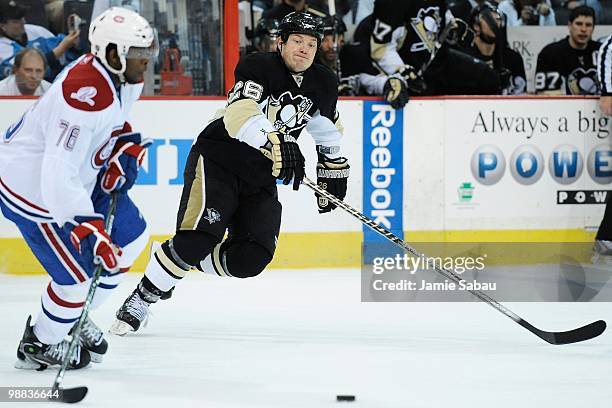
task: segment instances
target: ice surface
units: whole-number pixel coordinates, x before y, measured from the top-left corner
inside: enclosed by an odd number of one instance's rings
[[[142,332],[121,338],[109,336],[110,348],[104,362],[81,371],[69,371],[64,380],[65,387],[88,385],[89,393],[81,407],[204,407],[209,408],[370,407],[374,408],[461,407],[541,407],[603,408],[612,406],[612,329],[592,341],[564,346],[549,345],[486,305],[478,303],[360,303],[360,270],[271,270],[254,279],[217,279],[192,272],[177,288],[172,299],[154,304],[152,321]],[[13,369],[15,352],[28,313],[36,313],[47,276],[14,277],[0,274],[0,386],[51,386],[57,370],[38,372]],[[611,303],[514,303],[505,305],[543,330],[568,330],[601,318],[612,324]],[[115,311],[134,288],[141,274],[130,274],[105,305],[91,314],[95,321],[106,330],[113,321]],[[335,402],[336,394],[356,394],[356,402]],[[18,407],[49,405],[20,403]]]

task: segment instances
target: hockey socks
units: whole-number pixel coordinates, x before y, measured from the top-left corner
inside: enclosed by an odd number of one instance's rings
[[[168,292],[182,279],[191,268],[191,266],[181,259],[174,249],[172,240],[168,240],[154,251],[148,264],[145,273],[145,277],[154,287],[162,292]]]
[[[213,275],[218,276],[225,276],[230,277],[232,276],[227,269],[225,252],[222,251],[222,244],[218,243],[214,248],[211,254],[207,256],[204,260],[202,260],[196,268],[202,272]]]

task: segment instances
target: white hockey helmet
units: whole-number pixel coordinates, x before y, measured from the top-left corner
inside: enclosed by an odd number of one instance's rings
[[[155,31],[144,17],[131,10],[119,7],[111,7],[96,18],[91,24],[89,30],[89,40],[91,44],[91,52],[100,59],[107,69],[113,73],[122,76],[126,68],[126,59],[133,58],[149,58],[158,57],[159,47]],[[122,68],[118,70],[111,66],[106,59],[106,51],[109,44],[116,44]]]

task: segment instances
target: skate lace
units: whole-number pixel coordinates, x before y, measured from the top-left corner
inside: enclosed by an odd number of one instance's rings
[[[96,326],[90,319],[87,319],[82,328],[80,334],[80,338],[88,345],[98,345],[102,340],[104,335],[103,331]]]
[[[71,342],[65,341],[65,340],[57,344],[49,346],[43,354],[46,357],[55,360],[59,362],[62,361],[63,357],[68,351]],[[73,351],[69,361],[76,364],[80,361],[81,346],[77,344]]]
[[[145,301],[135,292],[130,298],[127,303],[126,307],[126,311],[131,315],[138,319],[139,321],[143,321],[147,317],[149,309],[148,308],[149,304]]]

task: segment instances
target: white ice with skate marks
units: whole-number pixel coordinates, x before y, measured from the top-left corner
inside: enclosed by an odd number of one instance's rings
[[[608,408],[612,402],[612,329],[592,341],[564,346],[549,345],[486,305],[479,303],[360,303],[359,270],[271,270],[252,280],[217,279],[192,272],[177,288],[172,299],[153,305],[154,315],[145,331],[120,337],[109,337],[109,351],[102,363],[80,371],[68,371],[63,386],[88,385],[89,393],[81,407],[139,407],[276,408],[298,407],[311,408],[341,406],[382,408],[447,407],[503,407]],[[42,276],[20,277],[0,275],[0,287],[3,293],[0,302],[0,386],[51,386],[57,371],[36,372],[14,369],[15,351],[28,313],[34,313],[48,278]],[[602,318],[612,323],[612,306],[608,303],[508,303],[515,312],[544,330],[567,330]],[[114,321],[114,312],[133,289],[141,275],[131,273],[108,302],[91,316],[105,330]],[[356,402],[335,402],[337,394],[356,394]],[[22,403],[19,407],[48,405]]]

